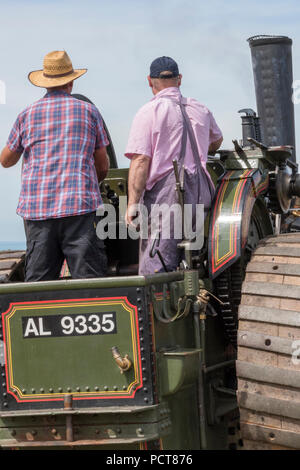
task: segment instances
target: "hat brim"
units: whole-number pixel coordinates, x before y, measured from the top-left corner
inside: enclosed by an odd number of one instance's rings
[[[45,77],[42,70],[33,71],[28,74],[28,78],[30,82],[34,85],[38,87],[46,88],[50,88],[64,85],[78,78],[87,72],[87,69],[77,69],[71,74],[63,77],[59,77],[51,78]]]

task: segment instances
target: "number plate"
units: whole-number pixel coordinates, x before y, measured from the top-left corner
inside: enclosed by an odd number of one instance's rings
[[[116,317],[116,312],[107,312],[103,313],[88,313],[73,315],[53,315],[28,317],[22,317],[23,338],[55,337],[78,336],[94,335],[115,334],[117,333]]]

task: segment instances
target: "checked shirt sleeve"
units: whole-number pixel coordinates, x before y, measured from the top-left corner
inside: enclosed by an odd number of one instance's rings
[[[109,145],[109,141],[103,125],[103,120],[97,108],[95,108],[95,112],[94,114],[95,118],[96,132],[96,138],[95,149],[97,149]]]
[[[22,153],[24,149],[22,145],[22,140],[20,130],[20,124],[19,117],[18,117],[14,124],[14,125],[9,135],[7,143],[7,147],[13,152],[18,152]]]

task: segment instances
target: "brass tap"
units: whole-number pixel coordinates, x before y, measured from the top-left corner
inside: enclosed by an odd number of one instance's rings
[[[131,368],[132,364],[127,353],[123,358],[120,353],[117,347],[115,346],[111,348],[113,357],[120,370],[121,374],[123,374],[123,372],[127,371]]]

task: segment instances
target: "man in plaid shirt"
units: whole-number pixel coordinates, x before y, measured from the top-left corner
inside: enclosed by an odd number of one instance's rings
[[[106,147],[109,143],[103,125],[101,115],[94,105],[77,99],[71,96],[73,81],[84,73],[87,69],[73,70],[72,64],[66,52],[55,51],[45,56],[43,70],[30,73],[28,78],[34,85],[47,88],[47,94],[20,113],[10,133],[7,144],[0,156],[1,163],[6,168],[15,165],[23,153],[22,181],[17,213],[24,218],[27,243],[25,270],[25,281],[36,281],[58,279],[63,262],[66,257],[72,278],[82,278],[99,277],[105,275],[106,265],[106,257],[103,242],[96,237],[95,222],[96,210],[102,202],[99,190],[99,182],[105,178],[109,166]]]

